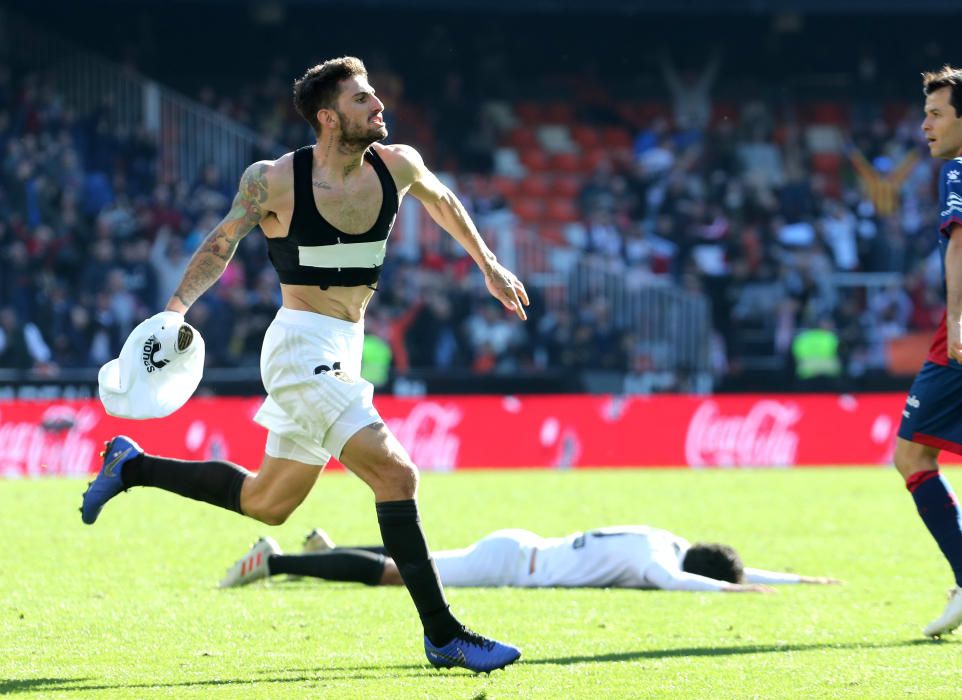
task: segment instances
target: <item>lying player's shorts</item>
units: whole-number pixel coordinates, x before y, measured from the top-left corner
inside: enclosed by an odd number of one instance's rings
[[[898,434],[902,439],[962,455],[962,370],[926,361],[910,388]]]
[[[542,538],[534,533],[520,529],[504,529],[490,534],[468,548],[435,552],[433,556],[443,585],[455,587],[486,587],[519,586],[526,578],[532,550]]]
[[[373,405],[373,385],[359,377],[364,333],[363,323],[354,323],[315,313],[281,308],[265,334],[261,356],[261,374],[268,396],[253,419],[269,431],[266,447],[267,454],[323,467],[332,455],[339,457],[346,442],[359,430],[381,420]]]

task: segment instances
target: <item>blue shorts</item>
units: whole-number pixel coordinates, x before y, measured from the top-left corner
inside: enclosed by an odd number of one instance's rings
[[[909,441],[962,455],[962,369],[939,365],[926,360],[910,388],[898,433],[899,437]]]

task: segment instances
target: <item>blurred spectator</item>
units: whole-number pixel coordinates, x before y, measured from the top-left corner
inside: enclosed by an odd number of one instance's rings
[[[842,271],[854,271],[859,265],[855,215],[836,200],[828,200],[824,206],[824,214],[820,220],[822,237],[832,254],[834,262],[836,268]]]
[[[466,366],[470,354],[458,322],[459,316],[455,314],[454,304],[462,300],[453,300],[446,296],[432,294],[422,303],[418,305],[406,333],[408,355],[411,367],[422,368],[454,369]]]
[[[233,198],[232,188],[225,183],[216,164],[210,163],[204,167],[198,180],[194,185],[190,193],[190,209],[192,213],[215,213],[219,212],[226,213]]]
[[[35,368],[48,364],[51,358],[50,350],[36,325],[31,322],[23,323],[13,308],[3,306],[0,310],[0,368],[23,369]]]
[[[862,188],[871,200],[878,216],[887,217],[896,213],[900,205],[902,187],[909,176],[919,158],[918,152],[914,150],[908,152],[897,166],[889,155],[879,155],[871,163],[855,146],[848,146],[847,153],[860,179]]]
[[[711,93],[721,64],[721,51],[715,47],[700,74],[693,70],[679,71],[672,62],[666,50],[662,50],[658,57],[658,63],[672,96],[676,127],[682,130],[692,129],[701,132],[706,128],[711,117],[712,107]]]
[[[475,350],[473,368],[481,374],[497,370],[507,370],[512,368],[511,352],[520,341],[518,324],[511,321],[499,303],[485,300],[481,305],[478,313],[465,320],[465,332]]]
[[[839,340],[831,318],[826,316],[819,319],[817,326],[801,330],[792,342],[792,352],[794,357],[797,377],[801,382],[807,382],[814,389],[812,380],[824,380],[838,377],[842,370],[838,352]]]
[[[374,311],[368,313],[365,320],[365,333],[362,354],[361,376],[377,388],[382,387],[389,381],[392,362],[392,352],[389,344],[384,338],[389,335],[389,330],[380,313]]]
[[[185,252],[183,243],[179,237],[174,237],[169,226],[165,224],[159,228],[149,253],[149,262],[156,281],[155,287],[156,291],[152,299],[145,294],[142,298],[149,308],[163,308],[170,297],[178,286],[189,263],[189,258]]]

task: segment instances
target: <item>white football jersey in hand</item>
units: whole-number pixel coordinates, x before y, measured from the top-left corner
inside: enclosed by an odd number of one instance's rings
[[[205,352],[204,342],[199,332],[184,321],[183,314],[167,311],[155,315],[135,327],[125,342],[119,357],[105,364],[98,373],[99,396],[106,411],[110,415],[132,419],[147,419],[167,416],[183,406],[196,389],[202,377]]]

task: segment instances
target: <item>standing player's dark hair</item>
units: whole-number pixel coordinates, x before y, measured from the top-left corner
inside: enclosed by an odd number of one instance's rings
[[[955,111],[956,117],[962,117],[962,69],[956,68],[946,64],[940,71],[922,73],[923,93],[927,96],[943,88],[947,87],[951,88],[950,101]]]
[[[744,578],[744,568],[741,558],[733,548],[727,545],[715,543],[696,543],[689,548],[681,565],[684,571],[732,583],[741,583]]]
[[[294,104],[298,112],[312,127],[316,133],[321,130],[317,118],[317,111],[323,108],[335,109],[341,81],[357,76],[368,76],[364,62],[355,57],[346,56],[328,60],[323,63],[309,68],[302,77],[294,81],[293,90]]]

